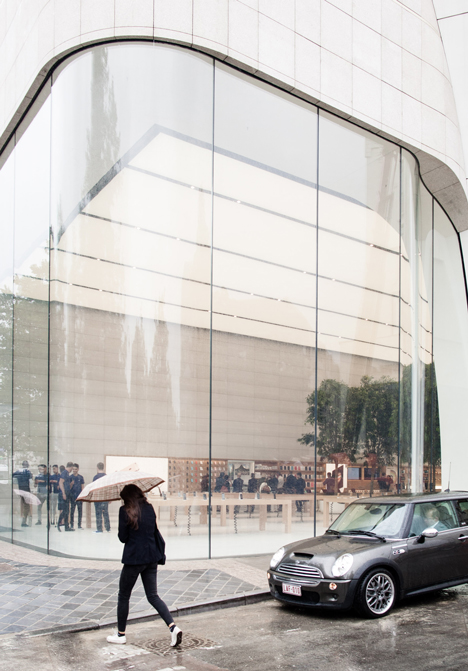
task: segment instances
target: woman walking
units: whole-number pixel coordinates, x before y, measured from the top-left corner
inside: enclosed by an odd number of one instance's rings
[[[170,629],[172,647],[179,645],[182,640],[182,632],[175,624],[167,606],[157,593],[157,564],[163,559],[156,543],[156,518],[154,510],[139,487],[131,483],[123,488],[120,495],[124,502],[119,512],[119,525],[118,536],[120,541],[125,544],[122,559],[123,567],[121,573],[119,586],[117,616],[118,620],[118,633],[107,637],[109,643],[126,644],[126,637],[125,633],[129,609],[129,602],[132,590],[139,575],[141,576],[147,599],[160,615]]]

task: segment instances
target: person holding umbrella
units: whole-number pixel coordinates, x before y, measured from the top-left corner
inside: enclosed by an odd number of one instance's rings
[[[159,533],[157,529],[156,518],[153,506],[149,503],[140,487],[135,484],[126,484],[119,494],[124,503],[119,512],[119,525],[118,536],[120,541],[125,544],[122,559],[123,566],[120,577],[117,609],[118,633],[106,637],[109,643],[126,644],[126,626],[129,609],[129,602],[132,591],[137,579],[141,576],[147,599],[160,615],[170,630],[172,647],[178,646],[182,640],[182,632],[175,624],[167,606],[157,593],[157,564],[165,562],[164,550],[158,542]]]

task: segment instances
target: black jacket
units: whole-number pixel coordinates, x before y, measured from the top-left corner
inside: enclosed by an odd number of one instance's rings
[[[141,513],[138,529],[133,529],[128,523],[128,516],[124,506],[121,506],[119,513],[119,525],[118,536],[120,541],[125,544],[122,559],[123,564],[135,565],[156,563],[162,558],[157,548],[155,539],[156,525],[156,517],[153,507],[147,502],[141,503]]]

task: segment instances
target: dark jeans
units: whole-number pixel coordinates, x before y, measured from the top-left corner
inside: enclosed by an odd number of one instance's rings
[[[129,602],[132,590],[139,575],[141,576],[146,596],[149,602],[156,610],[168,626],[172,623],[173,619],[166,604],[157,594],[157,563],[137,565],[124,565],[121,572],[119,586],[117,616],[118,620],[118,628],[119,632],[125,632],[129,609]]]
[[[75,507],[78,511],[78,527],[81,527],[82,523],[82,509],[83,505],[82,501],[78,501],[73,497],[70,502],[70,526],[73,527],[74,525],[74,519]]]
[[[103,531],[103,518],[106,531],[110,531],[110,524],[108,510],[108,502],[95,502],[96,526],[98,531]]]
[[[59,495],[61,502],[62,507],[58,521],[57,526],[64,524],[65,528],[69,528],[69,521],[70,501],[70,497],[69,493],[64,501],[62,492],[60,492]]]

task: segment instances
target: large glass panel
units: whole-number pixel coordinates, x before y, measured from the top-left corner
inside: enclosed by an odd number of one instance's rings
[[[437,387],[440,428],[441,460],[441,489],[467,490],[468,454],[466,447],[466,409],[468,405],[468,320],[466,290],[458,236],[450,221],[439,205],[435,202],[434,207],[434,362]]]
[[[314,445],[307,439],[300,443],[308,413],[310,395],[315,390],[316,254],[316,184],[317,116],[314,108],[220,65],[216,67],[215,90],[213,268],[212,401],[212,555],[252,554],[271,551],[282,544],[314,533]]]
[[[166,483],[149,498],[154,505],[170,558],[207,556],[207,501],[202,492],[202,481],[208,470],[209,418],[209,329],[210,323],[212,112],[213,67],[211,60],[169,47],[138,45],[99,47],[79,57],[61,72],[52,88],[53,110],[52,163],[53,185],[53,250],[51,260],[51,350],[50,447],[52,464],[77,463],[86,484],[95,478],[98,469],[110,472],[133,466],[160,475]],[[90,508],[75,506],[73,491],[64,505],[63,522],[69,507],[77,534],[60,534],[51,529],[50,548],[67,554],[118,558],[123,551],[115,533],[117,522],[118,503]],[[104,531],[104,538],[91,536],[94,531]]]
[[[319,132],[319,170],[318,357],[318,385],[316,407],[318,421],[317,444],[326,477],[319,485],[324,496],[322,527],[328,527],[328,513],[333,495],[371,495],[396,492],[398,476],[399,247],[399,150],[393,145],[325,113],[320,113]],[[341,511],[342,507],[337,498],[333,505],[333,513]]]
[[[12,472],[11,468],[12,446],[12,364],[13,328],[13,235],[14,213],[14,153],[4,163],[0,171],[0,199],[2,211],[2,243],[0,247],[0,536],[11,541],[12,537]]]
[[[400,443],[401,447],[400,464],[400,475],[402,491],[420,492],[429,487],[432,480],[429,471],[429,464],[423,465],[431,456],[430,446],[432,426],[432,334],[432,198],[421,183],[417,161],[404,150],[402,157],[401,255],[400,356]]]
[[[50,98],[48,98],[34,117],[29,126],[17,143],[15,153],[15,169],[14,292],[15,296],[14,311],[13,459],[14,463],[13,481],[14,529],[14,541],[47,549],[47,508],[48,504],[47,485],[45,481],[48,449],[48,342],[49,250],[50,146]]]

